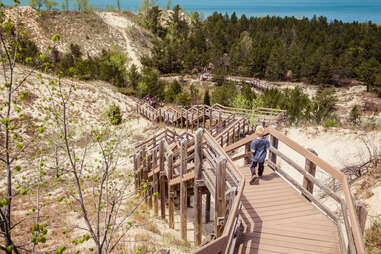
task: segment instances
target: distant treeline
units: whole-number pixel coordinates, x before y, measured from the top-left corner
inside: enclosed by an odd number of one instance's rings
[[[371,23],[345,23],[338,21],[328,22],[326,17],[319,17],[298,19],[293,17],[253,17],[247,18],[244,14],[239,19],[234,12],[231,16],[215,13],[202,22],[198,13],[192,13],[190,20],[183,17],[180,7],[176,5],[169,25],[165,28],[160,25],[159,19],[161,10],[154,6],[148,11],[145,26],[162,39],[155,40],[151,58],[145,57],[142,62],[148,66],[156,68],[163,73],[189,73],[201,71],[212,63],[214,74],[252,76],[272,80],[281,80],[304,81],[314,84],[344,84],[347,79],[355,79],[365,82],[370,88],[381,87],[381,27]]]

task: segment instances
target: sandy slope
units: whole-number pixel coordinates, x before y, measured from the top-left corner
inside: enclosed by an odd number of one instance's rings
[[[136,48],[132,45],[132,40],[128,37],[127,33],[127,29],[128,29],[135,25],[130,20],[125,17],[113,12],[97,12],[98,15],[103,19],[105,23],[112,27],[117,29],[123,36],[125,41],[125,49],[128,55],[131,59],[131,61],[128,65],[134,64],[140,69],[142,66],[139,59],[140,57],[138,53]]]

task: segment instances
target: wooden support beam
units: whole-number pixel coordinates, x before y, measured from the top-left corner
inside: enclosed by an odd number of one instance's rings
[[[206,121],[206,118],[205,107],[203,107],[203,128],[205,129],[206,122],[205,124]]]
[[[146,183],[148,184],[147,179],[148,181],[148,177],[146,177],[147,163],[147,157],[146,150],[145,146],[143,146],[142,151],[142,161],[141,178],[141,184]],[[147,190],[141,192],[142,196],[148,195],[146,194]]]
[[[147,181],[149,180],[148,175],[148,171],[149,173],[152,169],[152,154],[148,154],[150,155],[147,155],[147,166],[146,170],[147,174],[147,178],[146,176]],[[148,198],[146,199],[147,201],[147,202],[149,209],[152,209],[152,197],[153,191],[153,187],[152,185],[150,189],[149,187],[148,194],[149,195]],[[153,185],[154,183],[154,181],[150,183]]]
[[[154,216],[158,216],[158,203],[159,185],[159,178],[158,174],[153,174],[153,197],[154,205],[153,203],[154,211]],[[153,158],[153,160],[152,164],[155,166],[157,166],[157,153],[155,148],[152,158]],[[155,168],[157,167],[152,167]]]
[[[220,158],[219,158],[217,162],[216,175],[216,183],[215,190],[216,188],[215,201],[215,222],[214,220],[215,228],[215,233],[217,238],[221,236],[223,232],[224,226],[225,206],[225,202],[226,180],[226,159],[222,157]]]
[[[187,169],[187,141],[186,139],[180,142],[180,158],[181,162],[180,173],[180,205],[181,227],[181,236],[183,240],[187,241],[187,189],[186,182],[183,181],[183,177],[186,173]]]
[[[174,203],[175,193],[172,187],[168,184],[168,192],[169,202],[168,206],[169,214],[169,227],[172,229],[174,229]],[[173,175],[173,154],[171,151],[168,155],[168,182],[172,179]]]
[[[187,109],[186,114],[186,129],[188,133],[189,127],[189,112]]]
[[[209,191],[206,195],[205,213],[205,223],[209,223],[210,221],[210,216],[211,200],[211,195]]]
[[[160,177],[160,189],[161,213],[161,218],[164,219],[165,219],[165,208],[166,200],[165,185],[165,181],[164,162],[164,158],[165,160],[164,153],[164,142],[165,141],[161,140],[159,148],[159,159]]]
[[[134,167],[134,181],[135,191],[137,191],[139,187],[138,176],[139,178],[138,173],[138,163],[137,161],[138,159],[136,154],[135,153],[133,157]]]
[[[279,142],[277,138],[272,135],[270,137],[270,142],[271,146],[275,148],[276,149],[278,149],[278,144]],[[269,156],[272,163],[273,162],[275,165],[277,162],[277,155],[274,153],[272,152],[271,151]]]
[[[245,145],[245,154],[250,154],[251,149],[250,148],[250,143],[249,143]],[[249,157],[245,157],[245,164],[250,164],[250,158]]]
[[[209,130],[211,130],[212,126],[212,121],[213,113],[212,115],[213,110],[211,107],[209,110]]]
[[[359,225],[361,230],[361,234],[364,235],[365,228],[366,222],[367,217],[368,213],[365,207],[361,201],[360,200],[356,200],[358,201],[355,201],[355,207],[356,213],[358,217]]]
[[[315,177],[316,171],[316,165],[312,162],[307,159],[305,161],[305,170],[310,174]],[[315,184],[306,177],[304,177],[303,180],[303,187],[312,194],[313,194],[314,185]],[[317,156],[318,154],[314,150],[309,148],[308,150]]]
[[[192,132],[194,131],[194,113],[192,110],[191,118]]]
[[[202,198],[201,189],[197,182],[197,181],[201,180],[202,176],[202,150],[201,152],[202,146],[202,129],[198,129],[195,136],[194,155],[194,175],[195,179],[194,190],[194,241],[196,246],[200,246],[202,239]]]

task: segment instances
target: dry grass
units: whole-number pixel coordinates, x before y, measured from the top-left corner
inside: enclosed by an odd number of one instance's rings
[[[365,242],[368,254],[380,254],[381,252],[381,216],[380,218],[376,218],[373,222],[370,228],[366,229],[365,234]]]

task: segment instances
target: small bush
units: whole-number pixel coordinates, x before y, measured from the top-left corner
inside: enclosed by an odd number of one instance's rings
[[[338,125],[338,123],[336,119],[332,118],[329,118],[325,120],[322,125],[323,125],[324,128],[337,127]]]
[[[358,106],[356,104],[352,109],[350,113],[350,117],[349,118],[350,122],[356,125],[360,124],[361,120],[361,113]]]
[[[377,254],[381,253],[381,222],[379,218],[378,220],[376,220],[372,223],[371,227],[365,230],[365,242],[368,254]]]
[[[120,107],[116,105],[111,105],[108,111],[107,115],[109,120],[112,125],[119,125],[122,121],[122,115],[121,117]]]

